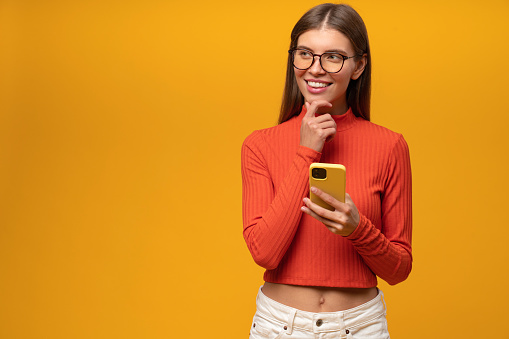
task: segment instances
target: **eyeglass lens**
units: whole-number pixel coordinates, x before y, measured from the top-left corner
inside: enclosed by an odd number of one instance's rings
[[[323,53],[320,58],[320,62],[322,67],[326,72],[333,73],[339,72],[342,68],[344,60],[343,55],[336,53]],[[295,67],[299,69],[307,69],[311,67],[315,59],[313,55],[310,51],[297,49],[293,51],[293,62]]]

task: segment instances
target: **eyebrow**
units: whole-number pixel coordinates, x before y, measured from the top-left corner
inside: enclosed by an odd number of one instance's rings
[[[347,55],[347,52],[341,49],[329,49],[331,50],[327,50],[323,53],[337,53]],[[297,48],[301,49],[305,49],[313,52],[313,49],[310,48],[306,46],[302,45],[298,45]]]

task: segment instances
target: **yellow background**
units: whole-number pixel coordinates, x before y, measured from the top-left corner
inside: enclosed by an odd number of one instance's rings
[[[242,238],[240,144],[251,131],[273,125],[278,115],[290,30],[301,15],[318,1],[86,1],[2,1],[0,8],[0,338],[247,338],[263,270],[254,264]],[[508,338],[506,321],[509,298],[507,197],[509,190],[507,178],[509,111],[507,101],[509,4],[506,0],[468,1],[351,1],[367,24],[373,55],[372,121],[404,134],[410,147],[414,184],[414,270],[407,281],[394,287],[381,283],[388,302],[390,330],[393,338]]]

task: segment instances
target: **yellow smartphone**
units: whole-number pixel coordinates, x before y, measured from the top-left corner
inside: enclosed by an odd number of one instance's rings
[[[345,202],[346,168],[340,164],[318,163],[311,163],[309,171],[309,179],[310,187],[312,186],[316,187],[332,196],[339,201]],[[310,191],[310,200],[320,206],[329,210],[334,211],[333,207],[326,203]]]

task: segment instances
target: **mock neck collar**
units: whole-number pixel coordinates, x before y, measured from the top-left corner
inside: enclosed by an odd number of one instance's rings
[[[337,131],[341,131],[346,130],[352,127],[356,122],[356,117],[353,113],[351,108],[349,108],[345,114],[339,115],[331,115],[337,125]],[[306,114],[307,110],[305,106],[305,104],[302,108],[301,112],[299,115],[299,120],[302,120],[303,116]]]

